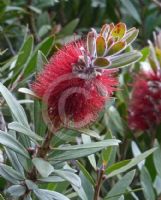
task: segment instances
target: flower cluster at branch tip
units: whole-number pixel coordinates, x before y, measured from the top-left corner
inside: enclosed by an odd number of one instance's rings
[[[161,45],[160,41],[161,37],[161,31],[159,35],[155,35],[155,47],[153,46],[151,42],[150,43],[150,54],[148,58],[149,64],[150,62],[151,69],[143,69],[136,77],[134,81],[132,94],[129,106],[129,113],[128,118],[129,126],[131,129],[143,131],[154,128],[159,124],[161,123],[161,114],[160,116],[161,110]]]
[[[115,90],[118,83],[114,75],[117,70],[114,65],[118,66],[119,62],[121,58],[120,55],[124,55],[123,51],[134,41],[138,34],[138,30],[134,28],[127,31],[125,23],[118,23],[117,25],[111,24],[105,24],[98,34],[94,28],[87,35],[86,40],[81,39],[77,41],[74,41],[66,45],[55,54],[51,58],[49,62],[41,73],[37,77],[35,82],[32,86],[33,91],[47,104],[47,117],[54,127],[71,126],[71,121],[76,129],[87,125],[92,122],[97,118],[98,114],[103,108],[105,106],[105,102],[109,99]],[[125,56],[118,67],[129,64],[135,61],[127,60],[127,56]],[[136,60],[141,57],[139,56]]]

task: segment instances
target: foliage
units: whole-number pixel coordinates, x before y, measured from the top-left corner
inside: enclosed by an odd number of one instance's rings
[[[143,131],[131,130],[128,123],[128,107],[131,96],[133,79],[141,68],[147,68],[150,64],[153,70],[161,58],[160,50],[156,50],[153,38],[153,31],[160,31],[161,21],[160,6],[156,1],[144,0],[133,1],[127,0],[76,0],[52,0],[48,1],[42,0],[14,0],[1,0],[0,5],[0,87],[0,104],[1,108],[0,117],[0,199],[37,200],[35,199],[49,200],[54,199],[61,200],[72,199],[90,200],[94,199],[96,188],[100,187],[100,197],[105,200],[142,199],[156,200],[160,198],[161,192],[161,147],[160,124],[152,129]],[[140,32],[134,46],[143,53],[141,60],[124,68],[120,69],[119,82],[119,90],[115,93],[116,99],[112,98],[96,122],[89,127],[78,129],[62,129],[51,137],[50,152],[44,156],[36,153],[46,139],[47,127],[44,121],[42,111],[44,107],[41,102],[30,89],[31,84],[37,75],[43,68],[50,58],[61,46],[75,38],[83,37],[91,27],[98,29],[105,23],[116,23],[121,21],[126,23],[128,28],[135,26]],[[137,55],[130,45],[126,53],[115,63],[114,68],[128,64],[138,59]],[[149,46],[148,39],[153,41]]]

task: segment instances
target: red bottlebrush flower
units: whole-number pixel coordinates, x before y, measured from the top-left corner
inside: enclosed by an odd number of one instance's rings
[[[134,83],[132,95],[131,100],[129,107],[129,114],[128,118],[129,126],[131,129],[144,131],[145,130],[153,127],[161,123],[161,114],[160,116],[161,110],[161,72],[160,70],[157,70],[153,71],[141,72],[139,75],[138,74]]]
[[[95,120],[101,110],[104,106],[107,99],[111,96],[113,91],[116,89],[117,81],[113,76],[113,74],[116,70],[114,69],[104,70],[101,72],[94,71],[94,69],[87,68],[85,73],[81,67],[81,62],[78,66],[78,69],[76,69],[79,59],[82,54],[80,47],[85,46],[83,41],[78,42],[73,42],[67,45],[62,49],[57,52],[50,60],[41,74],[37,78],[36,82],[34,83],[32,87],[34,91],[40,98],[44,98],[48,106],[48,114],[50,119],[54,124],[55,127],[59,127],[61,125],[66,126],[71,121],[73,121],[75,127],[82,127]]]
[[[116,90],[117,82],[116,78],[113,76],[117,69],[107,69],[115,60],[115,65],[119,66],[120,54],[136,37],[138,31],[134,28],[126,32],[126,24],[120,23],[115,26],[113,24],[109,25],[104,25],[99,35],[94,29],[88,33],[86,41],[82,40],[70,43],[66,45],[54,55],[51,58],[49,62],[44,69],[38,76],[35,82],[32,86],[33,91],[47,104],[47,118],[54,127],[58,128],[62,126],[74,126],[75,128],[79,128],[85,126],[95,120],[107,101],[111,97],[112,93]],[[140,58],[140,54],[133,52],[130,56],[134,55],[134,59],[131,59],[130,62],[134,62],[137,58],[136,57]],[[122,57],[120,66],[126,63],[127,53],[126,56]]]

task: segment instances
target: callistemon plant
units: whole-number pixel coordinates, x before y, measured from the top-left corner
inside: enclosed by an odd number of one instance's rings
[[[4,99],[0,103],[6,107],[5,101],[12,114],[9,118],[9,122],[5,123],[5,117],[1,122],[3,128],[0,132],[0,143],[2,146],[3,154],[0,165],[0,176],[8,183],[4,187],[3,195],[12,199],[19,200],[67,200],[72,199],[93,200],[98,200],[105,197],[110,198],[120,196],[126,191],[134,176],[134,171],[130,172],[120,180],[119,185],[124,181],[123,190],[118,190],[118,185],[112,186],[112,190],[106,195],[104,191],[100,192],[102,183],[105,179],[117,175],[122,172],[125,172],[152,153],[154,149],[148,151],[131,160],[126,161],[122,163],[114,163],[109,166],[107,164],[110,159],[114,157],[112,146],[118,146],[120,141],[116,139],[109,133],[107,140],[105,134],[99,135],[94,129],[86,127],[96,119],[99,113],[112,96],[118,85],[116,76],[117,68],[126,66],[137,61],[142,55],[138,52],[127,48],[134,40],[139,32],[134,28],[127,30],[125,23],[120,23],[116,25],[110,24],[104,25],[98,34],[93,28],[87,35],[86,39],[81,39],[67,44],[54,55],[51,58],[32,85],[32,91],[25,88],[19,88],[29,95],[35,93],[38,98],[34,98],[34,110],[27,106],[29,115],[27,116],[24,109],[20,103],[2,83],[0,83],[0,91]],[[28,51],[31,56],[30,58],[25,55],[28,60],[24,65],[36,62],[35,56],[46,58],[41,52],[42,46],[48,46],[52,47],[51,41],[51,37],[39,44],[32,56],[32,36],[28,36],[20,52],[3,67],[16,65],[16,69],[11,84],[11,90],[15,88],[15,84],[21,79],[14,79],[17,74],[22,58]],[[90,163],[92,167],[86,169],[87,158]],[[28,72],[23,70],[28,68],[22,67],[22,74],[25,76]],[[152,90],[155,90],[155,83],[150,82]],[[47,124],[42,123],[41,111]],[[43,59],[38,59],[36,65],[39,66]],[[97,160],[95,157],[95,152],[99,152]],[[86,160],[78,160],[82,157],[87,157]],[[0,112],[0,117],[2,120],[3,116]],[[42,104],[46,105],[41,109]],[[48,122],[52,125],[48,127]],[[95,124],[93,127],[97,128]]]
[[[138,34],[138,30],[134,28],[127,30],[125,23],[118,23],[117,25],[111,24],[105,24],[98,34],[94,28],[89,32],[85,40],[81,39],[77,41],[74,41],[66,45],[55,54],[51,58],[49,62],[38,76],[35,82],[32,86],[33,91],[47,104],[47,111],[45,117],[47,123],[50,121],[53,127],[57,129],[63,126],[67,127],[72,125],[76,128],[80,128],[87,125],[96,119],[99,113],[105,105],[105,103],[111,96],[114,90],[115,91],[118,84],[114,74],[117,72],[117,68],[125,66],[137,61],[141,56],[140,52],[134,51],[125,53],[126,48],[134,41]]]
[[[131,129],[140,130],[144,131],[149,129],[150,130],[154,132],[156,126],[160,124],[161,122],[161,114],[160,116],[161,108],[161,45],[160,43],[161,33],[156,36],[155,37],[155,46],[149,41],[150,45],[149,50],[150,48],[150,54],[148,58],[151,67],[147,69],[143,68],[140,73],[136,76],[133,86],[133,89],[129,107],[129,115],[128,119],[129,121],[129,125]]]

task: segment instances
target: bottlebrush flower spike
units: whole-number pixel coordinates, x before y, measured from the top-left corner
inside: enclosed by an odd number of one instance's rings
[[[161,123],[161,114],[160,116],[161,110],[161,70],[157,70],[153,71],[152,70],[150,71],[143,71],[137,75],[137,76],[134,82],[132,95],[130,104],[129,109],[129,115],[128,120],[130,128],[136,130],[140,130],[144,131],[144,130],[152,128]]]
[[[118,83],[113,74],[118,70],[109,68],[121,67],[137,61],[141,57],[140,53],[135,51],[127,53],[120,53],[137,37],[138,31],[134,28],[127,31],[125,24],[121,23],[116,25],[112,24],[105,24],[102,28],[99,34],[93,29],[88,34],[86,40],[81,40],[72,42],[66,45],[54,55],[51,58],[49,62],[38,76],[35,82],[32,86],[33,91],[47,104],[47,119],[51,122],[54,127],[58,128],[63,126],[67,127],[73,125],[76,129],[85,126],[95,120],[107,101],[115,90]]]
[[[128,119],[129,125],[131,129],[140,130],[144,131],[144,130],[152,128],[161,123],[161,114],[160,116],[161,108],[161,45],[160,41],[161,37],[161,31],[158,35],[154,35],[154,40],[155,46],[149,41],[150,54],[148,58],[151,67],[152,68],[147,70],[145,69],[137,75],[135,80],[134,82],[132,95],[129,107],[129,114]]]

